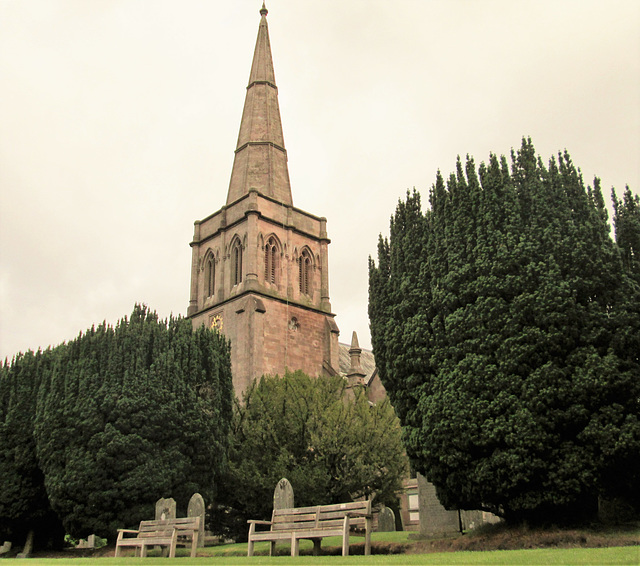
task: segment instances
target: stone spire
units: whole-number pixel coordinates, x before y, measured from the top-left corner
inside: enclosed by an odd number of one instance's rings
[[[277,91],[266,17],[268,12],[263,2],[260,12],[261,17],[237,144],[227,199],[227,205],[241,198],[253,189],[284,204],[292,206],[291,190],[278,101]]]
[[[353,330],[351,346],[349,350],[350,360],[350,367],[346,375],[350,385],[361,384],[363,383],[363,379],[366,375],[361,365],[361,349],[358,342],[357,333]]]

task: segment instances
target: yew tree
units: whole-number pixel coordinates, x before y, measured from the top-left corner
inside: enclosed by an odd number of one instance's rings
[[[221,482],[218,501],[220,505],[211,524],[223,534],[239,539],[247,539],[247,519],[271,519],[274,489],[279,480],[286,476],[294,490],[296,507],[348,502],[363,496],[372,499],[374,504],[395,505],[396,494],[406,473],[408,464],[402,443],[399,421],[387,401],[372,406],[362,388],[349,389],[341,376],[312,378],[299,371],[282,376],[266,376],[254,382],[244,394],[242,402],[236,405],[228,470]]]
[[[38,465],[42,473],[50,505],[60,518],[67,532],[77,538],[93,533],[113,539],[117,528],[136,526],[140,520],[153,517],[154,502],[161,497],[172,497],[184,508],[193,492],[200,492],[207,502],[213,499],[216,483],[225,463],[232,412],[233,395],[228,341],[216,331],[203,328],[192,330],[191,321],[178,317],[164,321],[146,307],[137,305],[130,318],[123,318],[114,328],[105,324],[93,328],[55,350],[55,359],[48,371],[43,373],[38,389],[33,431]]]
[[[566,151],[544,165],[529,139],[508,159],[494,155],[478,167],[470,157],[445,180],[439,173],[429,195],[429,205],[424,211],[419,194],[414,191],[399,203],[391,221],[389,239],[380,238],[377,264],[370,260],[369,307],[373,348],[382,381],[402,424],[407,452],[415,467],[435,484],[439,498],[447,508],[485,509],[512,521],[571,521],[592,515],[598,496],[621,496],[637,502],[639,479],[636,459],[640,451],[640,302],[638,274],[638,201],[627,192],[617,204],[615,223],[619,241],[612,241],[599,179],[588,188]]]

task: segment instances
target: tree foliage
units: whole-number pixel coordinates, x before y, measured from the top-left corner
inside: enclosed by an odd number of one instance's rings
[[[511,520],[569,519],[590,511],[598,494],[638,493],[638,470],[634,463],[640,450],[640,386],[638,286],[633,280],[633,260],[623,267],[622,256],[637,258],[636,201],[626,193],[615,220],[624,236],[618,246],[611,240],[599,179],[589,188],[565,151],[545,167],[528,139],[523,141],[520,151],[512,152],[511,162],[493,155],[477,168],[470,157],[445,181],[439,172],[430,193],[430,208],[423,212],[419,193],[414,192],[399,203],[391,222],[389,240],[379,239],[377,265],[370,259],[370,316],[373,348],[381,378],[402,423],[407,451],[416,468],[435,484],[439,498],[448,507],[489,510]]]
[[[10,363],[5,361],[0,367],[0,479],[0,540],[23,541],[30,530],[38,531],[40,547],[59,544],[64,533],[60,520],[51,508],[45,488],[43,475],[38,465],[33,430],[36,397],[41,373],[51,363],[52,351],[18,354]]]
[[[20,422],[5,420],[4,434],[23,440],[29,456],[29,472],[33,475],[34,495],[22,488],[13,490],[8,505],[25,506],[26,495],[35,502],[46,491],[47,503],[60,518],[66,532],[77,539],[92,533],[113,539],[117,528],[135,526],[140,520],[152,517],[155,501],[161,497],[171,497],[184,506],[194,492],[200,492],[208,502],[213,498],[216,482],[225,464],[232,413],[233,393],[228,342],[217,331],[201,328],[193,332],[190,320],[179,318],[162,321],[144,306],[136,305],[130,318],[124,318],[114,327],[103,324],[43,355],[29,353],[16,359],[11,366],[3,368],[1,388],[30,388],[28,396],[21,392],[15,398],[32,400]],[[10,377],[39,356],[48,362],[37,366],[37,376],[30,381]],[[25,514],[25,524],[33,528],[33,518]],[[14,475],[22,472],[15,466]]]
[[[212,522],[227,535],[239,539],[247,537],[247,519],[269,519],[272,511],[274,487],[285,476],[293,486],[296,506],[317,505],[351,501],[364,496],[379,502],[392,503],[407,469],[407,462],[402,444],[399,422],[388,402],[371,405],[362,389],[347,390],[346,381],[340,377],[311,378],[299,371],[281,377],[266,376],[255,382],[236,406],[229,468],[220,490],[220,511]]]

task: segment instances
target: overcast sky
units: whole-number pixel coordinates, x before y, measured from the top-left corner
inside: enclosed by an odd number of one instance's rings
[[[218,210],[225,202],[259,20],[260,0],[0,0],[0,357],[59,343],[104,320],[111,323],[131,312],[134,302],[145,302],[162,316],[185,313],[189,301],[192,223]],[[472,154],[479,163],[492,153],[507,154],[528,135],[544,160],[566,148],[589,182],[598,174],[608,195],[612,185],[621,192],[627,183],[636,194],[640,185],[640,2],[607,0],[268,0],[269,27],[294,203],[299,208],[328,219],[331,301],[345,343],[356,329],[363,347],[370,346],[367,312],[367,257],[375,253],[378,233],[386,234],[397,200],[415,186],[425,198],[439,168],[446,175],[454,169],[457,155]]]

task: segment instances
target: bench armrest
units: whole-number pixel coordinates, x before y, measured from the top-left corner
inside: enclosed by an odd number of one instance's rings
[[[139,531],[138,530],[124,529],[117,529],[118,533],[122,532],[123,533],[139,533]]]
[[[272,522],[270,521],[258,520],[247,520],[247,523],[250,524],[270,525],[272,525]]]

